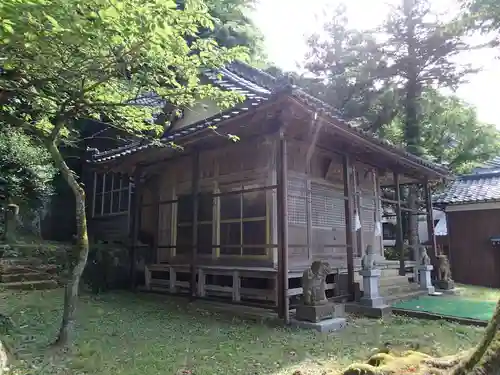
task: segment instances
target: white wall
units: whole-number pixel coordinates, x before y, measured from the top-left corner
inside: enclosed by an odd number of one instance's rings
[[[418,220],[418,230],[419,240],[421,243],[429,240],[427,225],[427,220],[426,215],[420,215]],[[444,211],[434,209],[433,214],[434,220],[439,220],[435,228],[439,226],[439,228],[446,228],[446,215]],[[385,218],[381,221],[386,222],[396,224],[396,221],[395,217],[390,217],[389,218]],[[384,240],[384,246],[395,246],[395,240]]]
[[[419,236],[419,240],[421,243],[429,240],[429,236],[427,226],[427,219],[425,215],[423,215],[419,217],[418,231]],[[439,220],[446,220],[446,215],[444,211],[442,211],[434,209],[433,211],[433,215],[434,221]]]
[[[185,109],[184,112],[183,118],[176,122],[174,128],[176,130],[180,129],[202,120],[213,116],[221,112],[217,105],[213,100],[204,99],[197,102],[193,107]]]

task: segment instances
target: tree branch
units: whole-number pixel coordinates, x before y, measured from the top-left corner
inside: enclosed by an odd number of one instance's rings
[[[45,140],[47,137],[43,133],[43,132],[37,129],[31,124],[15,116],[10,114],[3,111],[0,111],[0,122],[4,122],[7,124],[9,124],[19,128],[21,128],[29,132],[33,133],[42,140]]]

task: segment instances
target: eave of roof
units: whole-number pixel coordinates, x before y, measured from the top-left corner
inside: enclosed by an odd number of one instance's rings
[[[437,164],[425,159],[412,154],[384,139],[379,138],[376,134],[366,131],[343,120],[340,114],[337,110],[326,103],[300,89],[295,89],[293,92],[293,96],[298,98],[306,104],[324,113],[338,124],[340,124],[351,133],[360,136],[365,140],[371,143],[379,146],[411,161],[417,164],[432,170],[444,178],[451,178],[451,173],[446,167]]]

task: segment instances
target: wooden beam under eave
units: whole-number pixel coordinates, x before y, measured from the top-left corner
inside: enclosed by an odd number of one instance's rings
[[[353,218],[354,210],[354,196],[352,176],[352,168],[351,161],[348,155],[343,155],[343,176],[344,184],[345,208],[346,239],[347,253],[348,288],[351,299],[354,299],[355,292],[354,275],[354,248],[356,243],[353,231],[354,222]]]

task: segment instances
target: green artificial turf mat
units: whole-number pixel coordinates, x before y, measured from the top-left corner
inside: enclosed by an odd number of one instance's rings
[[[392,305],[393,308],[425,312],[447,316],[472,319],[486,321],[490,320],[496,305],[495,301],[485,301],[466,299],[454,296],[423,296],[418,298],[406,301],[399,302]]]

